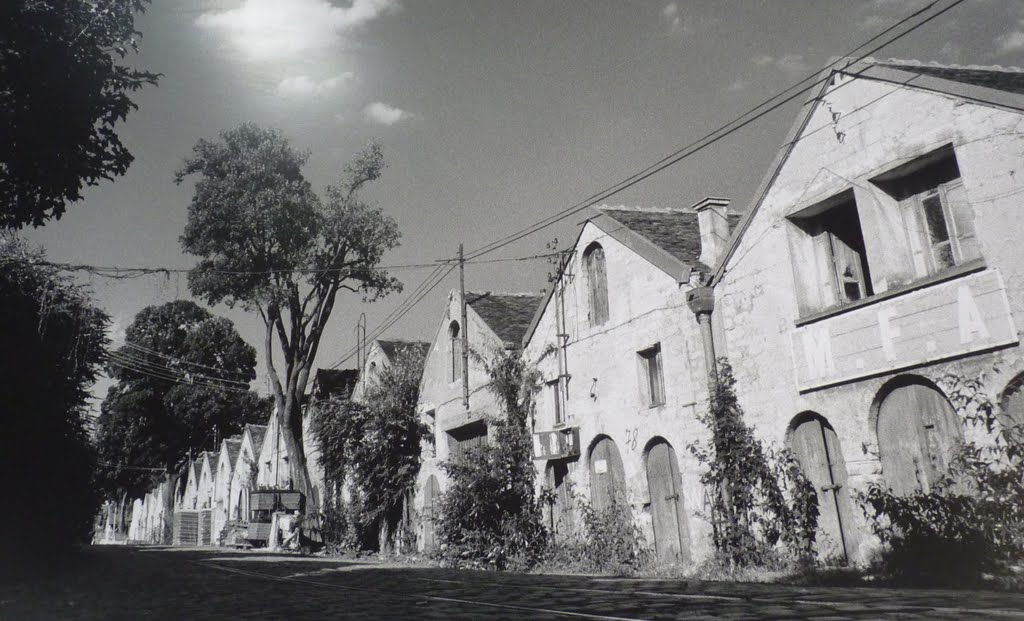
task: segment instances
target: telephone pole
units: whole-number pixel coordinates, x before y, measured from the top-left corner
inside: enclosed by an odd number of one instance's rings
[[[466,294],[465,285],[465,264],[463,250],[463,244],[460,243],[458,253],[460,280],[461,320],[460,318],[461,330],[461,341],[463,405],[465,410],[469,410],[469,391],[468,380],[469,376],[468,363],[469,356]]]

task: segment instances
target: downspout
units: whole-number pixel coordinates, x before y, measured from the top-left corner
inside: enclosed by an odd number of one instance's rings
[[[695,314],[701,336],[703,346],[705,366],[707,373],[708,391],[709,397],[715,393],[718,384],[717,371],[717,364],[711,318],[714,308],[714,289],[710,286],[702,285],[692,288],[686,295],[687,303],[691,311]]]

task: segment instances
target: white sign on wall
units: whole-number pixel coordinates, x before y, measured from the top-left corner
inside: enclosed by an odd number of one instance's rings
[[[997,270],[990,269],[880,301],[798,327],[792,335],[798,387],[803,391],[1018,342],[1018,337],[1001,277]]]

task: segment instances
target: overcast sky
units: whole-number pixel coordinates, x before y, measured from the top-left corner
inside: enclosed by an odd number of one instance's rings
[[[60,220],[26,234],[45,247],[51,260],[100,265],[190,267],[196,259],[182,254],[178,239],[186,220],[191,184],[173,185],[173,173],[196,141],[248,121],[281,129],[296,146],[312,151],[306,174],[318,189],[331,182],[350,157],[371,139],[382,142],[389,169],[368,194],[397,220],[403,245],[384,259],[387,264],[427,263],[454,254],[460,241],[470,250],[517,230],[607,187],[710,131],[864,41],[928,2],[870,1],[680,2],[449,0],[159,0],[136,22],[143,35],[135,65],[164,74],[158,86],[137,94],[138,109],[119,130],[136,159],[127,176],[93,189]],[[613,204],[686,207],[709,195],[733,198],[732,208],[742,212],[796,114],[798,103],[790,105],[609,201]],[[969,0],[873,56],[962,64],[1024,66],[1024,2]],[[115,342],[140,308],[188,296],[185,277],[150,276],[122,282],[90,277],[99,304],[112,315]],[[353,346],[356,318],[366,311],[370,330],[428,275],[430,269],[396,271],[407,292],[367,306],[353,295],[337,304],[317,364],[327,367]],[[550,266],[541,260],[467,266],[467,287],[472,290],[540,291]],[[386,335],[432,341],[443,307],[443,295],[459,284],[454,273]],[[555,236],[562,247],[573,240],[579,216],[506,247],[492,257],[538,255]],[[256,347],[262,342],[259,320],[240,311],[215,308],[235,321],[244,337]],[[261,364],[257,389],[267,392]]]

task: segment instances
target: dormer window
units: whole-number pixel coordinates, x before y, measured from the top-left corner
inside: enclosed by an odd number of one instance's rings
[[[953,147],[946,146],[877,177],[872,182],[898,201],[913,261],[915,277],[921,278],[981,258],[980,248],[975,232],[972,209],[967,199]]]
[[[463,353],[462,340],[460,334],[460,327],[457,321],[452,321],[449,326],[449,332],[451,359],[450,367],[451,371],[450,381],[453,382],[460,380],[462,373]]]
[[[600,244],[594,243],[588,246],[583,255],[583,261],[588,291],[590,325],[596,326],[604,323],[609,319],[606,269],[604,251]]]

